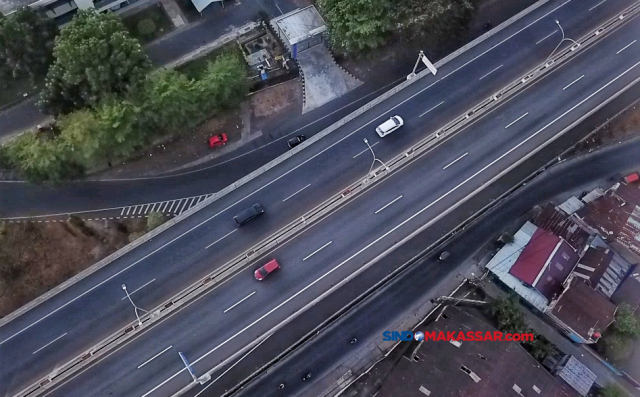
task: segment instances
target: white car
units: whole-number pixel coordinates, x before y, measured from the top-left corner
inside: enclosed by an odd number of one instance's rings
[[[401,117],[396,115],[391,117],[391,118],[380,125],[376,129],[377,134],[382,138],[391,133],[399,128],[404,125],[404,121]]]

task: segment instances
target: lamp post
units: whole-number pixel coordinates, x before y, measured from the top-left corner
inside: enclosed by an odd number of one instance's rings
[[[143,326],[140,318],[138,314],[138,310],[139,310],[145,313],[149,312],[145,310],[136,306],[132,300],[125,284],[122,284],[121,286],[127,297],[134,308],[134,310],[139,326]]]
[[[416,75],[415,71],[416,72],[419,62],[422,61],[425,65],[430,70],[433,75],[436,75],[437,71],[435,67],[428,59],[424,54],[424,53],[421,49],[418,56],[418,58],[411,73],[407,76],[407,80],[410,80],[417,76]]]
[[[371,146],[366,138],[363,139],[363,140],[366,145],[367,145],[373,156],[373,160],[374,159],[371,165],[370,169],[368,173],[370,175],[374,165],[376,161],[383,165],[388,172],[389,168],[386,164],[376,157],[376,156]]]
[[[554,49],[551,53],[547,59],[547,60],[553,56],[553,55],[564,41],[568,41],[579,47],[581,45],[574,40],[565,36],[565,33],[559,21],[556,18],[555,22],[557,26],[558,26],[560,30],[562,35],[562,39],[561,40]]]

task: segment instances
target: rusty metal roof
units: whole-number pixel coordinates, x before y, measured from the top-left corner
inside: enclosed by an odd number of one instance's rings
[[[548,202],[543,208],[534,218],[532,222],[537,226],[542,228],[562,238],[577,251],[580,251],[588,242],[592,234],[584,228],[567,214],[559,210],[552,204]]]
[[[608,242],[618,242],[636,256],[640,256],[640,190],[636,185],[616,184],[602,196],[590,202],[575,213],[587,224],[600,232]]]

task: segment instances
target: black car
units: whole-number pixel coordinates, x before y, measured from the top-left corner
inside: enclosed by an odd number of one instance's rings
[[[288,140],[288,144],[289,148],[293,148],[306,140],[306,139],[305,135],[299,135],[295,137]]]

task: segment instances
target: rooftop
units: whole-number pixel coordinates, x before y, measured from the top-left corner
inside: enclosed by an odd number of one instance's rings
[[[618,305],[626,303],[635,308],[636,308],[636,314],[640,316],[640,265],[634,265],[630,270],[628,276],[625,278],[611,297],[612,302]]]
[[[558,378],[554,377],[539,364],[516,342],[499,341],[489,342],[477,342],[463,341],[456,345],[445,341],[424,341],[415,354],[420,359],[416,362],[403,356],[385,380],[377,396],[382,397],[423,397],[427,396],[486,397],[517,395],[528,397],[562,397],[577,396],[576,392]],[[485,322],[456,307],[450,306],[444,309],[445,316],[427,326],[425,331],[474,331],[491,332],[496,330]]]
[[[25,7],[29,5],[35,1],[33,0],[0,0],[0,12],[5,15],[6,15],[15,11],[21,7]]]
[[[546,297],[551,300],[558,297],[564,289],[563,284],[574,268],[579,258],[578,254],[564,241],[561,239],[555,251],[547,260],[539,274],[533,286]]]
[[[556,249],[560,241],[558,237],[549,232],[545,231],[544,229],[538,228],[520,255],[515,263],[511,268],[509,272],[517,278],[526,284],[532,286],[534,285],[539,274],[547,260]]]
[[[589,392],[595,381],[597,376],[577,359],[573,356],[568,356],[566,362],[557,373],[557,375],[567,382],[571,386],[583,396],[586,396]]]
[[[313,35],[321,33],[326,30],[326,23],[313,5],[300,9],[298,9],[278,17],[273,20],[290,45],[300,42]]]
[[[617,307],[602,295],[591,288],[580,277],[574,277],[567,288],[556,302],[551,312],[547,313],[561,321],[575,332],[586,340],[590,340],[593,333],[597,332],[601,333],[614,321],[614,317]]]
[[[527,222],[515,233],[513,242],[504,246],[491,260],[486,266],[499,280],[514,291],[533,306],[542,312],[546,310],[548,303],[548,299],[536,290],[523,284],[524,283],[510,273],[511,268],[517,260],[522,252],[538,229],[536,226],[529,222]]]
[[[640,261],[640,190],[636,185],[616,184],[603,195],[595,199],[575,213],[587,224],[600,232],[610,243],[617,242],[629,252],[636,262]]]
[[[577,251],[580,251],[588,242],[592,234],[585,229],[571,217],[557,208],[549,202],[535,217],[532,222],[537,226],[546,230],[563,239]]]

